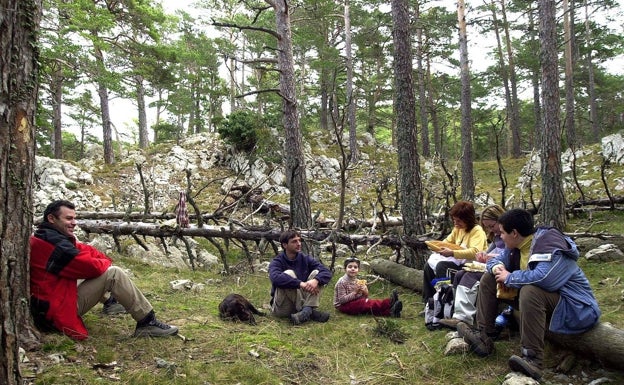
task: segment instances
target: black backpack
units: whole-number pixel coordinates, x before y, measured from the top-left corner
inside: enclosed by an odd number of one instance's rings
[[[454,290],[449,279],[448,281],[439,281],[435,286],[436,291],[433,297],[429,298],[425,306],[425,326],[430,330],[436,330],[442,327],[439,323],[439,319],[451,318],[453,314],[454,300]]]

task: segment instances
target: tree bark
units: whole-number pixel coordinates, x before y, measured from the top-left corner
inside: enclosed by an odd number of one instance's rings
[[[391,281],[402,286],[422,293],[423,289],[423,271],[412,268],[387,260],[378,258],[371,261],[370,265],[373,271]]]
[[[174,225],[170,226],[161,224],[138,222],[131,223],[119,221],[81,220],[78,221],[78,226],[86,233],[120,235],[136,235],[157,237],[186,236],[211,238],[234,239],[258,241],[264,239],[278,242],[282,230],[260,227],[244,227],[229,225],[218,226],[210,225],[203,225],[202,227],[192,226],[188,228],[180,228]],[[425,241],[431,239],[427,237],[416,237],[389,235],[355,235],[340,231],[326,229],[328,230],[300,230],[302,238],[313,240],[317,242],[329,241],[354,247],[363,246],[370,248],[381,246],[397,249],[405,246],[422,252],[428,250]]]
[[[510,35],[505,2],[507,0],[501,0],[501,5],[503,21],[503,25],[505,34],[505,43],[508,61],[508,71],[511,95],[510,128],[512,135],[512,155],[517,158],[521,156],[521,143],[520,139],[521,133],[520,120],[517,79],[515,62],[513,53],[512,40]]]
[[[359,151],[357,146],[356,127],[356,114],[355,93],[353,89],[353,71],[352,40],[351,21],[349,0],[345,0],[344,5],[345,44],[346,68],[347,117],[347,120],[349,128],[349,137],[350,163],[356,163],[359,159]]]
[[[137,75],[134,77],[136,89],[137,94],[136,94],[138,110],[138,120],[139,130],[138,134],[139,148],[144,149],[148,147],[149,143],[146,111],[144,78],[140,75]]]
[[[417,26],[416,31],[417,36],[416,40],[417,46],[416,60],[417,62],[418,92],[419,117],[421,130],[422,153],[423,157],[428,158],[431,154],[430,150],[429,129],[427,110],[427,104],[428,102],[426,93],[425,72],[423,65],[423,58],[425,54],[424,50],[425,50],[423,39],[423,23],[420,17],[420,5],[416,2],[415,16],[416,20],[415,25]]]
[[[559,228],[564,229],[566,224],[565,207],[565,198],[562,183],[561,151],[560,114],[558,58],[556,25],[556,2],[552,0],[540,0],[539,5],[541,50],[540,54],[542,71],[542,98],[544,106],[543,121],[543,134],[541,142],[541,159],[542,197],[539,208],[542,223]]]
[[[98,95],[100,102],[102,130],[103,139],[104,159],[106,164],[110,165],[115,163],[114,152],[112,142],[112,130],[109,105],[109,94],[108,89],[103,79],[99,78],[97,82]],[[94,55],[96,59],[96,64],[99,77],[104,77],[106,70],[103,52],[97,45],[94,49]]]
[[[396,130],[397,138],[399,178],[401,201],[401,210],[404,221],[404,233],[408,236],[424,233],[423,197],[419,163],[417,134],[416,130],[415,99],[413,89],[411,40],[408,1],[404,0],[391,0],[393,24],[395,89],[396,96],[394,114],[396,118],[397,126]],[[414,250],[405,249],[405,265],[412,267],[422,267],[425,259]]]
[[[62,142],[62,116],[63,94],[63,67],[61,63],[54,63],[52,73],[51,75],[50,90],[52,104],[53,130],[51,141],[53,153],[55,159],[63,159]]]
[[[457,6],[459,33],[460,67],[461,91],[460,103],[461,107],[461,127],[462,165],[461,187],[462,191],[461,195],[463,200],[474,200],[475,187],[473,171],[472,138],[471,92],[469,63],[468,58],[468,43],[464,0],[459,0]]]
[[[280,84],[280,95],[282,99],[283,115],[283,122],[285,134],[285,157],[286,183],[290,191],[291,225],[296,228],[310,228],[312,223],[309,193],[306,176],[306,168],[303,153],[303,144],[302,134],[300,129],[295,88],[295,73],[294,69],[290,14],[290,6],[287,0],[266,0],[274,9],[276,17],[276,27],[278,39],[278,60]],[[306,250],[309,254],[312,250]]]
[[[599,362],[602,366],[620,370],[624,370],[624,330],[617,329],[607,323],[600,323],[591,330],[582,334],[574,335],[567,335],[548,333],[547,338],[554,343],[565,348],[573,351]]]
[[[0,22],[0,106],[0,155],[0,213],[0,285],[2,289],[0,296],[0,382],[9,385],[22,385],[22,380],[19,368],[19,346],[31,349],[38,347],[38,334],[33,326],[29,308],[29,241],[32,225],[32,191],[35,156],[35,118],[39,61],[37,37],[41,15],[41,2],[37,0],[0,0],[2,15]]]
[[[586,55],[587,69],[588,79],[587,92],[589,96],[589,116],[591,127],[591,137],[593,142],[599,142],[600,138],[600,129],[597,112],[598,110],[596,92],[596,87],[592,51],[592,50],[588,48]],[[583,2],[585,13],[585,19],[584,23],[585,27],[585,44],[589,47],[592,38],[588,8],[588,1],[584,0]]]
[[[566,110],[564,124],[566,135],[567,147],[576,152],[576,147],[575,114],[575,101],[574,78],[575,56],[574,51],[575,43],[574,12],[575,6],[573,0],[563,0],[564,26],[564,41],[565,75],[565,112]]]

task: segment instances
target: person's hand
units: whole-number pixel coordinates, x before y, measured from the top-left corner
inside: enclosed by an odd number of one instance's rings
[[[362,284],[358,285],[358,292],[364,295],[364,296],[368,296],[368,288],[366,284]]]
[[[441,248],[439,252],[438,253],[446,257],[453,257],[454,255],[453,250],[448,248]]]
[[[303,291],[309,292],[313,294],[317,294],[320,292],[318,280],[314,279],[310,279],[312,280],[301,282],[300,286]]]
[[[500,264],[500,265],[495,266],[493,273],[494,273],[496,282],[500,283],[504,283],[506,279],[510,273],[504,266],[504,265]]]
[[[497,255],[498,254],[489,254],[483,251],[479,251],[476,255],[476,260],[479,262],[485,263],[490,259]]]

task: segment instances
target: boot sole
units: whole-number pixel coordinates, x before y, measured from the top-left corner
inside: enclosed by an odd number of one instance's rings
[[[510,368],[513,371],[522,373],[538,381],[541,379],[542,375],[541,370],[537,371],[530,366],[533,366],[522,358],[515,355],[509,358],[508,364]]]

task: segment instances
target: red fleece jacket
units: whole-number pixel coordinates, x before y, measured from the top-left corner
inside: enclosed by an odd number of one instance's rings
[[[78,314],[77,303],[77,279],[93,279],[103,274],[112,263],[109,257],[92,246],[77,242],[74,237],[65,236],[44,222],[30,238],[31,253],[30,262],[31,308],[36,321],[38,316],[45,318],[45,322],[73,339],[80,340],[88,338],[88,332],[81,318]]]

